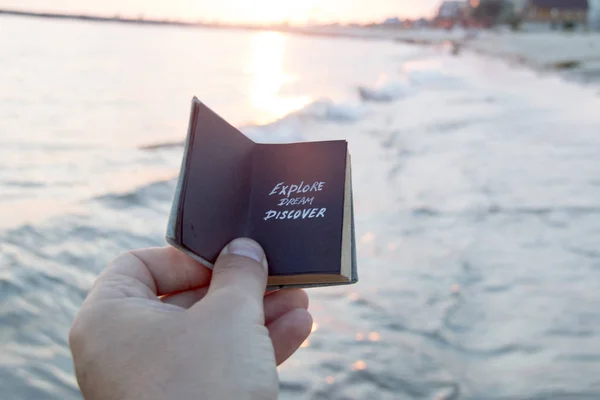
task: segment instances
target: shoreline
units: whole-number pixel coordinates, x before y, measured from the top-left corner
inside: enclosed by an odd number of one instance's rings
[[[577,81],[584,84],[600,85],[600,32],[573,32],[569,33],[553,31],[537,32],[512,32],[505,28],[490,30],[467,30],[459,28],[448,31],[439,29],[418,28],[414,29],[356,26],[303,26],[227,24],[158,19],[127,18],[76,14],[38,12],[9,9],[0,9],[0,16],[68,20],[101,23],[114,23],[134,25],[169,26],[202,29],[212,29],[254,31],[271,31],[289,34],[310,36],[367,40],[386,40],[410,45],[431,46],[448,46],[454,55],[459,56],[462,51],[471,51],[481,55],[494,57],[543,72],[559,73],[567,79]]]
[[[551,31],[543,32],[513,32],[506,30],[491,30],[472,32],[458,30],[454,32],[441,32],[415,31],[404,33],[393,40],[409,44],[435,46],[445,45],[449,47],[454,55],[459,56],[462,51],[470,51],[480,55],[501,59],[507,62],[533,69],[542,72],[557,73],[569,80],[574,80],[582,84],[600,86],[600,33],[596,32],[574,33],[567,33]]]
[[[326,25],[304,26],[294,26],[277,24],[269,25],[235,24],[186,21],[181,20],[133,18],[116,16],[112,17],[95,15],[60,13],[38,12],[0,8],[0,17],[4,16],[26,18],[32,18],[79,21],[99,23],[112,23],[134,25],[166,26],[206,29],[238,30],[249,31],[268,31],[311,36],[385,40],[392,39],[390,35],[391,29],[381,29],[358,26],[340,26]]]

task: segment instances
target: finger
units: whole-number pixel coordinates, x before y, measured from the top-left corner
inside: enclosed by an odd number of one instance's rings
[[[309,301],[308,296],[304,290],[296,289],[289,290],[283,290],[265,297],[264,301],[265,319],[265,323],[268,324],[272,322],[295,309],[307,309]]]
[[[234,240],[225,247],[219,256],[214,266],[212,277],[209,287],[208,296],[222,289],[230,289],[235,290],[236,294],[241,294],[245,296],[235,296],[241,299],[246,296],[262,304],[262,300],[266,289],[268,269],[266,258],[264,252],[258,243],[250,239],[244,238],[240,238]]]
[[[281,364],[291,356],[300,346],[310,334],[312,326],[312,317],[308,311],[301,308],[289,312],[285,314],[278,319],[267,325],[270,337],[273,344],[277,366]]]
[[[130,297],[138,297],[155,298],[159,296],[185,291],[209,285],[211,275],[211,270],[174,248],[168,246],[160,248],[152,248],[130,251],[118,257],[103,271],[92,289],[94,295],[113,298]]]
[[[291,290],[282,290],[265,296],[263,301],[265,317],[265,324],[272,322],[287,313],[298,308],[308,309],[308,297],[305,291],[298,289]],[[165,303],[175,305],[187,309],[191,307],[207,295],[208,287],[198,289],[179,293],[164,297],[160,300]]]
[[[175,305],[187,309],[191,307],[199,301],[202,300],[208,291],[208,286],[197,289],[183,292],[182,292],[167,296],[161,298],[161,301],[165,303]]]

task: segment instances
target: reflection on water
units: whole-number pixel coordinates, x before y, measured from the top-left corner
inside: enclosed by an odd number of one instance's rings
[[[359,360],[352,364],[352,370],[355,371],[359,370],[363,370],[367,368],[367,363],[363,360]]]
[[[317,322],[313,322],[311,330],[311,334],[312,333],[318,330],[319,326],[318,326]]]
[[[375,234],[372,232],[367,232],[361,236],[360,241],[363,244],[374,242],[375,238]]]
[[[253,107],[258,111],[255,123],[262,124],[269,123],[303,107],[311,101],[311,96],[286,96],[281,93],[285,85],[294,81],[295,77],[285,71],[284,63],[287,37],[279,32],[261,32],[254,34],[252,40],[252,46],[251,73],[253,77],[250,90],[250,97]]]

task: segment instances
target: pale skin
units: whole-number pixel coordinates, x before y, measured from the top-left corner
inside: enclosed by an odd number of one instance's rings
[[[263,252],[259,245],[248,239],[237,239],[223,249],[212,271],[171,247],[144,249],[129,252],[117,258],[101,273],[76,317],[69,339],[79,385],[85,400],[242,399],[276,399],[278,395],[278,379],[276,367],[293,354],[310,333],[313,320],[308,312],[308,297],[303,290],[286,290],[265,294],[268,266]]]

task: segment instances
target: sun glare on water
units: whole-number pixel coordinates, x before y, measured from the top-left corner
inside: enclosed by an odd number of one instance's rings
[[[261,32],[254,35],[252,42],[253,49],[251,63],[252,67],[250,72],[253,76],[250,91],[250,98],[252,105],[257,111],[255,122],[261,124],[269,123],[303,107],[311,101],[310,96],[285,96],[281,93],[285,86],[298,78],[286,72],[284,68],[285,47],[287,38],[284,34],[273,32]]]

